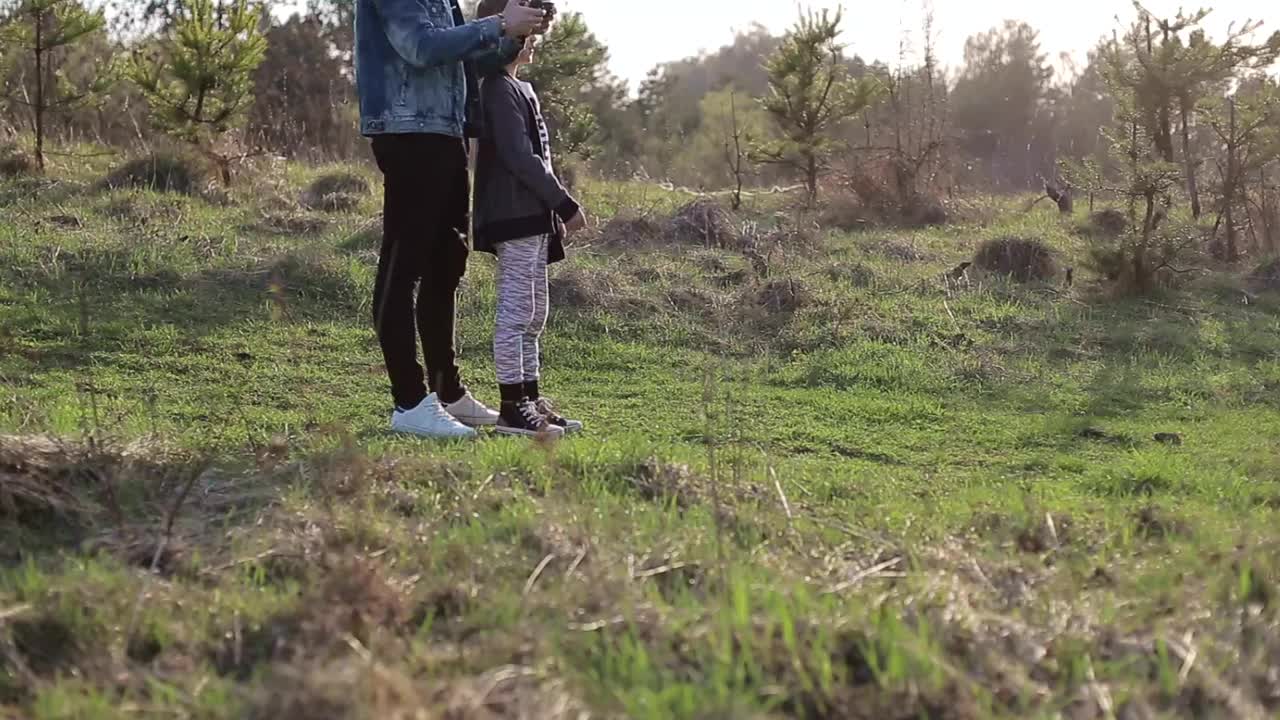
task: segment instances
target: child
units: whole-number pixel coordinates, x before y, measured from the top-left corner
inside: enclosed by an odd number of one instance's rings
[[[504,434],[557,436],[582,429],[582,422],[562,418],[540,393],[540,339],[548,314],[547,266],[566,257],[562,239],[586,226],[586,215],[557,178],[552,167],[547,129],[533,88],[516,77],[520,67],[533,62],[536,36],[529,36],[515,56],[502,57],[503,67],[480,67],[483,128],[478,145],[475,174],[474,233],[475,249],[497,254],[497,312],[494,351],[501,401],[497,431]],[[507,0],[483,0],[478,7],[479,18],[500,14]]]

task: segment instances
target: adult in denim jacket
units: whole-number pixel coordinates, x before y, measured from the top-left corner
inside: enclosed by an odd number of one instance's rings
[[[495,423],[497,414],[476,401],[461,381],[454,344],[457,290],[467,261],[470,190],[466,139],[478,135],[478,94],[470,62],[511,50],[519,37],[546,30],[549,20],[543,11],[524,7],[524,0],[511,0],[503,14],[467,24],[456,0],[357,0],[355,24],[357,80],[362,134],[371,138],[373,152],[384,177],[383,239],[373,298],[374,321],[395,401],[392,429],[427,436],[471,436],[471,426]],[[423,345],[426,373],[418,362],[415,326]]]

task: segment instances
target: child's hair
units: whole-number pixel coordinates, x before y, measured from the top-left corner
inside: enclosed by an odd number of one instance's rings
[[[478,63],[480,73],[485,76],[501,72],[502,68],[516,60],[521,50],[518,44],[516,49],[494,60],[490,60]],[[477,7],[476,14],[476,19],[482,19],[503,13],[509,0],[481,0]]]
[[[507,0],[481,0],[477,7],[476,16],[478,20],[502,13],[507,4]]]

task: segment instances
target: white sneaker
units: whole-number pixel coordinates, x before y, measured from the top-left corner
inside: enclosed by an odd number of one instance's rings
[[[440,403],[436,394],[432,392],[416,407],[409,410],[397,410],[392,413],[391,429],[396,432],[406,433],[425,437],[444,438],[471,438],[477,435],[476,431],[457,421]]]
[[[469,390],[461,399],[444,407],[444,409],[457,420],[465,425],[472,427],[497,425],[499,413],[476,400]]]

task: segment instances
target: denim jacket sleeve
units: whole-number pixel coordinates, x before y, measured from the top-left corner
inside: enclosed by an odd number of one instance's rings
[[[497,75],[485,82],[482,92],[487,133],[493,142],[499,162],[549,208],[555,210],[568,206],[572,198],[558,179],[536,153],[531,139],[527,122],[529,111],[525,100],[506,78]]]
[[[480,20],[456,27],[446,27],[432,18],[416,0],[374,0],[388,39],[398,54],[410,65],[425,67],[469,60],[496,52],[502,44],[501,21],[496,17]]]

